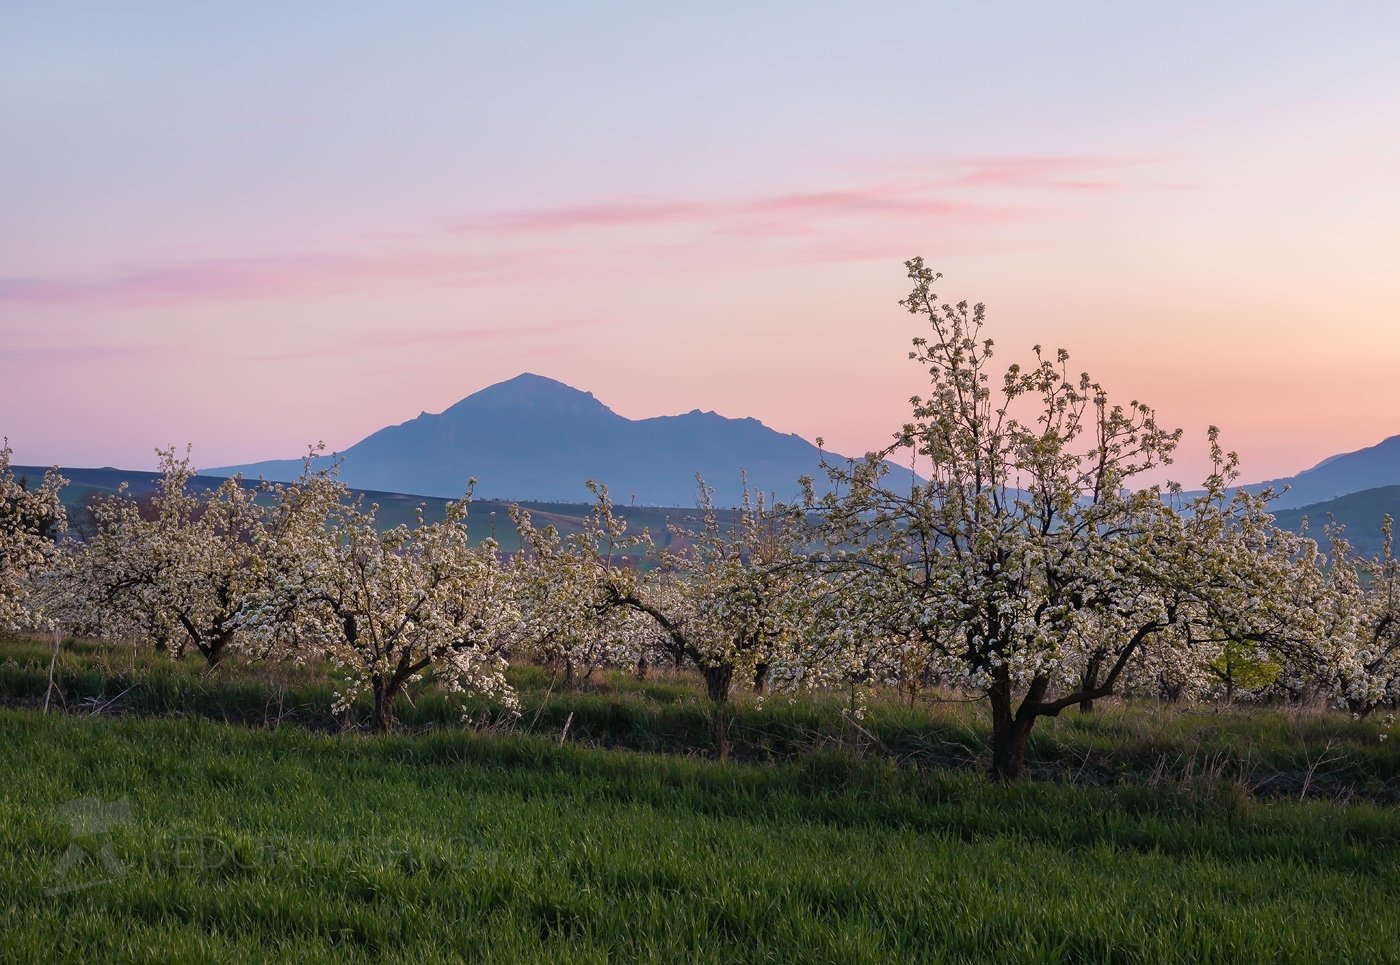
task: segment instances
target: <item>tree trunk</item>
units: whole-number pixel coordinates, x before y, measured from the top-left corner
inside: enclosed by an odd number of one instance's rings
[[[731,746],[729,738],[729,705],[726,701],[712,706],[712,734],[714,739],[716,759],[720,761],[726,761],[730,755]]]
[[[392,687],[390,682],[376,674],[372,679],[374,703],[374,715],[373,726],[376,731],[383,733],[391,729],[394,722],[394,713],[393,706],[397,688]]]
[[[220,665],[227,651],[227,647],[234,635],[232,630],[225,630],[214,635],[201,649],[210,667],[216,667]]]
[[[1014,713],[1012,689],[1008,679],[995,682],[989,693],[993,710],[992,757],[991,775],[996,780],[1005,782],[1014,781],[1020,777],[1024,768],[1028,740],[1035,718],[1028,714],[1023,717]]]
[[[994,726],[992,776],[999,781],[1014,781],[1020,777],[1024,768],[1027,744],[1034,718],[1023,720],[1012,720],[1005,726],[999,729]]]
[[[767,691],[769,672],[770,669],[768,663],[760,663],[755,666],[753,681],[753,691],[755,695],[760,696],[765,695]]]
[[[704,669],[703,673],[706,686],[707,695],[712,702],[719,703],[726,702],[730,695],[734,668],[731,664],[725,663],[711,666]]]
[[[1088,662],[1082,676],[1080,692],[1086,694],[1090,693],[1098,689],[1099,683],[1098,679],[1101,667],[1101,661],[1097,658],[1092,658]],[[1080,700],[1078,707],[1081,714],[1087,714],[1092,712],[1094,704],[1094,698],[1087,696]]]
[[[711,720],[717,760],[727,760],[730,754],[729,727],[729,699],[734,669],[731,664],[725,663],[706,667],[703,672],[708,696],[711,702]]]

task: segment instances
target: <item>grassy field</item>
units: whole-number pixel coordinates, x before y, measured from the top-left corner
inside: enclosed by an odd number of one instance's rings
[[[1036,781],[1008,787],[984,779],[986,725],[978,705],[875,703],[859,732],[844,725],[839,702],[738,701],[733,709],[737,762],[709,761],[709,721],[694,682],[677,674],[641,682],[619,674],[561,693],[538,667],[513,670],[526,713],[509,723],[480,707],[470,728],[431,690],[403,705],[404,733],[371,737],[326,713],[330,684],[308,669],[228,667],[215,671],[131,648],[69,642],[59,654],[51,713],[41,713],[51,650],[43,641],[0,640],[0,741],[9,753],[0,793],[0,960],[731,961],[1385,961],[1400,953],[1400,812],[1395,810],[1396,746],[1379,741],[1382,725],[1328,713],[1205,711],[1130,705],[1048,722],[1031,749]]]
[[[976,775],[919,770],[825,754],[763,767],[569,747],[539,738],[449,732],[381,737],[317,734],[301,728],[253,729],[198,720],[76,718],[0,710],[0,739],[9,752],[0,812],[0,959],[138,960],[359,958],[366,960],[733,960],[878,961],[923,959],[1021,961],[1382,960],[1400,950],[1400,823],[1389,809],[1356,803],[1254,804],[1236,797],[1052,785],[992,786]],[[129,816],[76,839],[63,805],[81,799],[124,803]]]
[[[1222,784],[1251,797],[1292,799],[1321,797],[1400,804],[1400,728],[1388,729],[1382,720],[1356,720],[1334,710],[1229,708],[1103,702],[1091,716],[1072,712],[1038,723],[1029,748],[1029,772],[1036,779],[1078,784],[1186,788]],[[194,717],[258,727],[297,725],[319,731],[356,729],[357,719],[335,718],[330,711],[335,683],[323,669],[230,661],[213,671],[198,657],[178,662],[150,649],[68,640],[54,660],[52,705],[73,715]],[[750,764],[781,763],[828,750],[887,761],[899,766],[981,771],[989,761],[987,711],[981,703],[875,700],[857,729],[842,717],[846,702],[832,698],[771,698],[761,703],[741,693],[728,710],[732,754]],[[623,673],[599,673],[575,690],[564,690],[538,667],[520,666],[508,673],[522,700],[522,716],[511,720],[486,701],[468,704],[472,729],[488,733],[558,739],[567,726],[568,743],[588,747],[706,757],[714,749],[711,710],[693,676],[655,672],[645,681]],[[52,642],[38,639],[0,639],[0,704],[39,709],[48,693]],[[403,728],[417,732],[461,728],[461,705],[428,687],[399,702],[396,714]],[[370,716],[366,706],[359,708],[358,722]]]

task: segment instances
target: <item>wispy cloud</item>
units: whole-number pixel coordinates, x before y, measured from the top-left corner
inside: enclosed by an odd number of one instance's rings
[[[600,318],[562,318],[551,321],[531,324],[462,327],[456,329],[432,331],[403,331],[339,341],[330,346],[321,341],[311,346],[264,353],[249,357],[255,361],[298,361],[343,356],[396,353],[413,350],[450,349],[479,342],[516,337],[560,336],[597,329],[610,323]]]
[[[364,267],[358,259],[320,255],[280,257],[243,257],[212,259],[180,263],[136,267],[95,276],[0,277],[0,301],[32,303],[145,303],[193,298],[224,299],[254,297],[271,292],[284,294],[338,278],[351,277]]]
[[[1130,173],[1162,165],[1172,159],[1164,156],[1093,156],[1015,155],[1001,156],[952,158],[943,157],[890,160],[865,159],[851,164],[851,171],[880,172],[906,178],[920,177],[926,190],[999,187],[1043,191],[1078,191],[1089,185],[1105,189],[1129,187]]]
[[[460,231],[527,233],[568,230],[728,222],[737,233],[769,234],[794,233],[802,222],[868,216],[903,218],[987,218],[1003,214],[1000,208],[958,200],[926,197],[924,184],[884,184],[852,189],[774,195],[726,202],[694,202],[631,200],[506,212],[462,221],[455,226]]]
[[[814,243],[830,257],[857,225],[863,236],[909,237],[911,226],[943,229],[999,222],[1026,215],[1032,208],[1020,199],[1008,201],[1007,188],[1060,192],[1104,191],[1121,185],[1109,172],[1152,162],[1134,159],[1026,156],[899,163],[899,174],[875,183],[814,191],[778,193],[726,200],[622,198],[593,203],[485,213],[457,219],[435,232],[384,233],[348,252],[212,258],[121,267],[102,273],[0,277],[0,305],[142,307],[202,301],[231,301],[354,291],[403,279],[433,285],[489,285],[552,265],[566,266],[582,255],[604,260],[619,248],[632,253],[638,232],[645,232],[653,258],[672,251],[741,241],[768,246],[770,255],[791,240],[788,257],[801,260]]]
[[[962,172],[952,174],[945,183],[960,186],[993,186],[1047,189],[1083,190],[1087,188],[1108,189],[1124,186],[1122,180],[1107,177],[1107,173],[1154,162],[1148,160],[1091,158],[1038,157],[1029,156],[1014,158],[990,158],[970,161]]]
[[[9,364],[21,365],[34,364],[105,362],[110,363],[129,358],[146,358],[162,350],[160,346],[138,345],[94,344],[59,345],[44,345],[23,346],[7,345],[0,348],[0,365]]]
[[[502,252],[465,254],[447,249],[416,252],[374,252],[357,255],[296,254],[281,256],[215,258],[127,268],[94,275],[80,274],[0,278],[0,304],[134,306],[155,306],[199,300],[220,301],[283,297],[302,294],[358,290],[384,280],[405,279],[466,283],[489,281],[526,268],[529,261],[523,253]],[[546,253],[534,252],[529,257],[538,259]]]

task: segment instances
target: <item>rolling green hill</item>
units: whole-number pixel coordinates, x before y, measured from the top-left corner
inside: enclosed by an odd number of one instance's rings
[[[1277,524],[1283,528],[1300,531],[1306,518],[1308,533],[1321,543],[1324,538],[1324,528],[1331,517],[1346,527],[1346,537],[1360,552],[1370,555],[1380,552],[1382,541],[1381,522],[1385,515],[1400,519],[1400,484],[1369,489],[1303,507],[1280,509],[1274,515]]]
[[[1270,487],[1278,494],[1276,504],[1280,509],[1307,511],[1311,507],[1361,492],[1400,485],[1400,435],[1394,435],[1372,446],[1351,452],[1336,454],[1293,476],[1248,485],[1243,487],[1254,492]]]
[[[1376,554],[1381,548],[1381,521],[1386,514],[1400,520],[1400,484],[1369,489],[1301,507],[1277,509],[1276,522],[1283,528],[1300,532],[1306,519],[1308,532],[1321,543],[1329,515],[1345,526],[1348,539],[1363,553]],[[474,501],[468,524],[471,537],[478,541],[494,535],[505,552],[515,552],[520,546],[508,511],[513,504],[529,509],[536,526],[553,524],[564,534],[580,531],[592,507],[587,504],[489,500]],[[92,496],[114,493],[124,481],[137,498],[154,493],[159,476],[154,473],[104,467],[96,469],[64,468],[60,472],[70,481],[63,494],[73,530],[82,535],[87,502]],[[445,498],[369,490],[351,490],[355,494],[380,507],[379,518],[385,529],[413,521],[420,505],[428,522],[441,519],[447,502]],[[698,512],[692,507],[617,506],[615,511],[627,520],[631,531],[647,529],[662,546],[670,541],[669,526],[693,527],[698,524]],[[14,466],[15,475],[37,481],[45,471],[42,467]],[[222,483],[222,477],[197,476],[191,484],[198,489],[210,489]],[[720,510],[722,520],[733,514]]]
[[[513,504],[529,510],[536,526],[553,525],[563,534],[581,531],[592,507],[585,503],[511,502],[496,500],[475,500],[467,524],[474,542],[494,535],[504,552],[518,551],[520,543],[508,512]],[[93,497],[115,494],[124,482],[133,496],[140,498],[155,493],[160,476],[156,473],[103,467],[93,469],[61,467],[60,472],[70,482],[61,495],[68,511],[71,531],[80,537],[86,533],[88,503]],[[379,506],[378,520],[385,530],[405,523],[412,525],[420,506],[427,521],[440,520],[449,500],[439,497],[354,489],[351,493]],[[660,545],[670,542],[669,527],[673,525],[689,528],[698,524],[699,516],[696,508],[618,506],[614,512],[628,521],[630,531],[648,530]],[[211,490],[223,482],[223,477],[200,475],[191,480],[191,488],[201,492]],[[38,482],[46,471],[44,467],[14,466],[15,475]],[[718,510],[722,520],[733,514]]]

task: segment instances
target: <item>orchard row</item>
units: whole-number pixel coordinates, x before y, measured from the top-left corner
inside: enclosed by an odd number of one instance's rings
[[[391,727],[395,698],[425,676],[451,690],[515,702],[503,672],[512,658],[545,662],[569,680],[603,666],[644,669],[659,662],[694,667],[718,707],[740,686],[768,692],[950,689],[988,700],[993,718],[993,773],[1016,777],[1035,720],[1118,693],[1186,697],[1326,698],[1361,715],[1400,701],[1400,570],[1388,540],[1380,557],[1361,557],[1335,529],[1318,542],[1274,526],[1267,495],[1236,490],[1237,462],[1210,433],[1215,469],[1194,496],[1174,486],[1131,487],[1134,478],[1169,461],[1182,433],[1161,429],[1148,406],[1112,404],[1100,384],[1069,371],[1064,351],[995,370],[981,306],[941,304],[930,289],[937,277],[917,259],[906,264],[914,288],[903,304],[930,326],[909,355],[928,372],[929,387],[885,451],[831,466],[796,505],[771,504],[753,493],[732,513],[718,514],[700,484],[701,523],[663,549],[615,515],[605,487],[592,484],[596,504],[585,528],[567,535],[514,511],[522,549],[510,555],[466,537],[471,490],[438,521],[385,529],[331,472],[306,469],[298,483],[250,485],[231,479],[204,496],[190,493],[190,462],[164,450],[160,490],[146,505],[122,493],[95,502],[92,536],[64,540],[63,480],[54,472],[33,488],[19,484],[0,453],[0,624],[150,642],[217,663],[232,652],[257,660],[328,661],[343,679],[339,707],[369,698],[378,727]],[[908,459],[928,482],[892,485],[885,470],[891,457]]]

